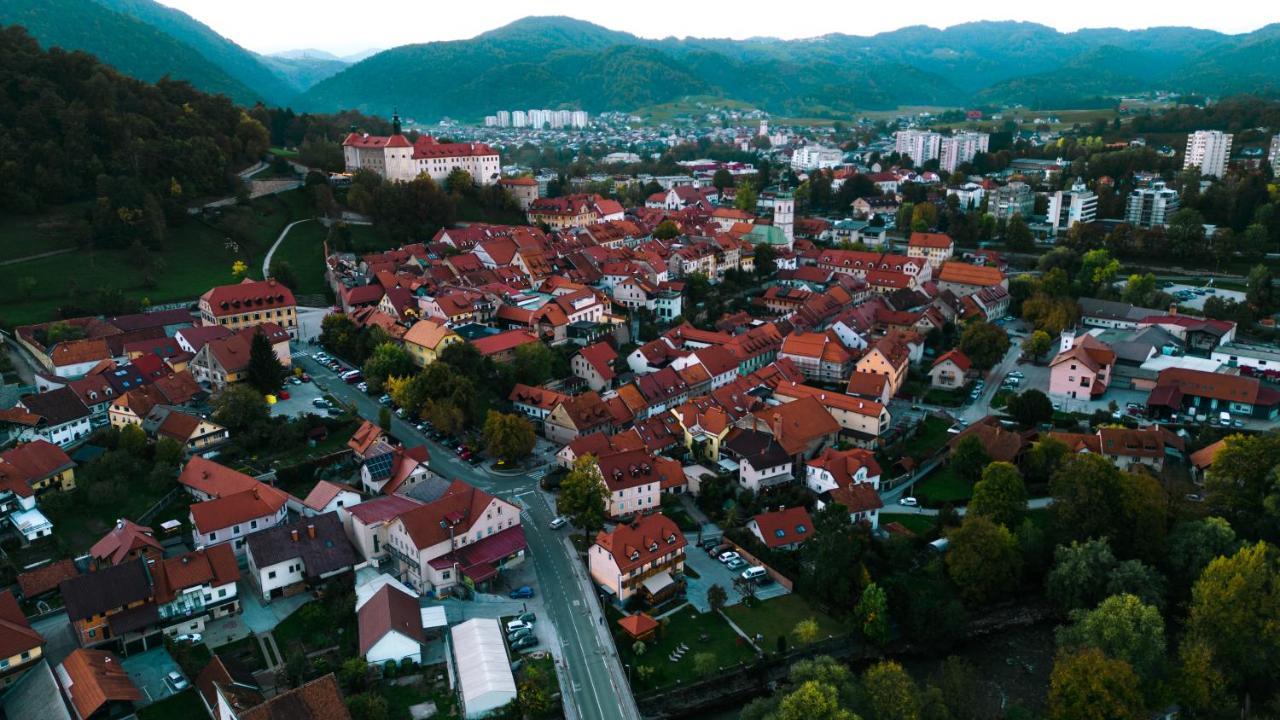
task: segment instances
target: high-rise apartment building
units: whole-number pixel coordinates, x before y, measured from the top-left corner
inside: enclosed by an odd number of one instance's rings
[[[948,172],[954,172],[958,165],[972,161],[976,154],[988,152],[990,135],[986,133],[970,132],[960,132],[953,136],[945,137],[940,140],[939,150],[940,168]]]
[[[936,132],[919,130],[899,130],[895,138],[895,151],[902,156],[910,157],[916,165],[921,165],[930,160],[938,158],[942,136]]]
[[[1214,130],[1200,130],[1188,135],[1183,168],[1197,167],[1203,176],[1221,178],[1225,173],[1229,159],[1233,135]]]
[[[1135,227],[1148,228],[1164,226],[1169,218],[1179,207],[1179,198],[1177,193],[1162,182],[1154,182],[1149,187],[1137,188],[1130,192],[1126,202],[1125,222]]]

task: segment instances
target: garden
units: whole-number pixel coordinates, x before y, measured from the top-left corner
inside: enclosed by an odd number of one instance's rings
[[[806,644],[818,640],[847,634],[850,630],[845,624],[816,607],[800,594],[792,593],[765,601],[748,600],[742,603],[724,608],[723,612],[750,637],[763,636],[762,649],[769,651]],[[779,637],[785,637],[786,646],[780,645]]]
[[[721,616],[715,613],[700,614],[691,606],[659,620],[659,627],[654,637],[643,641],[635,641],[616,624],[623,614],[610,607],[607,614],[621,661],[631,667],[631,683],[637,691],[650,690],[711,676],[722,669],[757,660],[756,652],[746,640],[737,634]]]

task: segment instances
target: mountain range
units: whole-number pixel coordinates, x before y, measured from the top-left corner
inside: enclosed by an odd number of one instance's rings
[[[1220,96],[1241,93],[1280,95],[1280,23],[1238,36],[1194,28],[1088,29],[1067,33],[1029,22],[976,22],[938,29],[918,25],[867,37],[835,33],[804,40],[648,39],[566,17],[529,17],[466,40],[412,44],[343,58],[318,50],[297,50],[266,56],[248,51],[188,15],[150,0],[7,0],[0,4],[0,24],[22,24],[43,44],[89,51],[128,75],[151,81],[165,74],[246,103],[259,101],[317,113],[349,108],[384,116],[397,107],[404,115],[428,121],[444,116],[474,120],[500,109],[539,107],[629,111],[692,96],[720,97],[755,105],[776,114],[845,117],[855,111],[914,105],[1022,104],[1039,109],[1108,105],[1121,95],[1160,90]]]

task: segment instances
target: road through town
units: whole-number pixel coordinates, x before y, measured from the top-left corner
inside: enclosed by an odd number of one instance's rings
[[[536,591],[542,595],[543,605],[560,638],[560,647],[551,649],[558,660],[557,669],[566,676],[574,712],[569,716],[587,720],[639,720],[639,715],[623,669],[616,656],[601,612],[576,558],[571,556],[563,533],[548,528],[555,511],[535,481],[527,475],[499,476],[461,460],[450,450],[423,436],[413,425],[393,416],[391,433],[408,447],[429,446],[431,470],[442,477],[460,480],[524,506],[522,521],[528,546],[526,552],[538,576]],[[355,408],[361,417],[376,422],[382,406],[375,399],[342,381],[308,355],[297,351],[293,360],[312,376],[319,387],[342,403]]]

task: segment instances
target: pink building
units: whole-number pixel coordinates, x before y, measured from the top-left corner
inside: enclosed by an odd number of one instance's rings
[[[1050,395],[1061,396],[1076,399],[1089,399],[1101,397],[1108,387],[1116,356],[1114,351],[1091,335],[1085,334],[1074,339],[1071,346],[1058,354],[1050,364]]]

